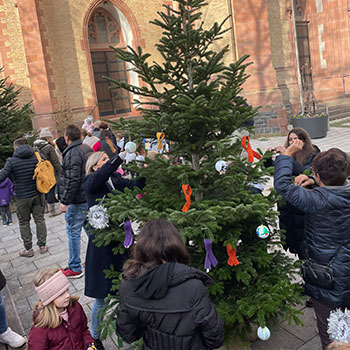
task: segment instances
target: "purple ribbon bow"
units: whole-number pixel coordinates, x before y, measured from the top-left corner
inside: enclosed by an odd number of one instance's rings
[[[212,241],[209,239],[204,239],[206,254],[204,266],[207,271],[211,269],[211,265],[213,265],[215,267],[218,263],[217,259],[216,258],[213,253],[212,248]]]
[[[124,222],[125,235],[125,239],[123,244],[125,248],[129,248],[133,242],[133,238],[131,224],[130,220],[128,220]]]

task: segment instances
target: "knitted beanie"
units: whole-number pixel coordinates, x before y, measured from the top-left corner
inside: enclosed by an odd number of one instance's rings
[[[39,136],[40,138],[47,137],[53,138],[53,136],[49,129],[50,128],[42,128]]]
[[[46,306],[66,291],[70,286],[70,284],[66,276],[61,272],[63,271],[59,271],[51,277],[41,285],[35,288],[43,305]]]

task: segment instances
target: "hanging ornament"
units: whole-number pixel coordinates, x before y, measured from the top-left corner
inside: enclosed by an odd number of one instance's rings
[[[218,263],[217,259],[216,258],[213,253],[212,248],[212,241],[209,239],[204,239],[204,242],[206,253],[204,266],[207,272],[209,272],[211,268],[211,266],[215,267]]]
[[[125,159],[126,164],[127,164],[132,161],[136,159],[136,154],[134,153],[127,153]]]
[[[128,220],[124,222],[125,235],[125,239],[123,244],[125,248],[129,248],[131,245],[133,241],[132,229],[130,220]]]
[[[259,338],[260,339],[264,341],[268,340],[270,338],[271,334],[271,333],[268,327],[263,327],[259,326],[257,330],[257,334]]]
[[[107,210],[101,203],[98,204],[91,207],[90,208],[87,215],[88,221],[91,226],[96,229],[103,229],[107,227],[108,227],[109,218]]]
[[[328,321],[328,327],[327,331],[331,339],[332,340],[343,343],[350,343],[350,310],[346,309],[343,311],[339,309],[335,309],[337,310],[331,312]]]
[[[250,144],[249,137],[247,136],[243,136],[241,140],[241,144],[243,148],[247,151],[248,155],[248,161],[252,163],[254,160],[254,158],[259,159],[262,157],[260,154],[253,150]]]
[[[227,162],[223,160],[218,160],[220,161],[217,161],[215,165],[215,169],[221,174],[225,173],[227,169]]]
[[[227,244],[227,252],[229,256],[229,258],[227,262],[230,266],[236,266],[240,264],[236,256],[236,248],[233,249],[230,244]]]
[[[130,141],[126,143],[125,147],[125,151],[128,153],[133,153],[135,152],[137,147],[135,143]]]
[[[157,149],[160,150],[163,148],[162,143],[162,141],[165,137],[165,133],[161,132],[157,132],[156,135],[158,142]]]
[[[189,184],[183,184],[182,187],[182,191],[184,192],[185,196],[186,202],[182,209],[182,211],[186,213],[189,209],[191,204],[191,198],[192,190]]]
[[[143,165],[143,163],[145,160],[144,156],[140,155],[137,155],[136,158],[136,164],[139,165]]]
[[[257,233],[258,237],[264,239],[268,237],[270,233],[270,232],[267,226],[263,225],[259,225],[261,226],[258,226],[256,230],[256,235]]]
[[[141,194],[137,194],[136,198],[139,200],[143,197],[143,193],[139,193]]]

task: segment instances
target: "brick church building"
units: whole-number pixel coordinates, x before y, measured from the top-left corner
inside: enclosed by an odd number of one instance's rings
[[[117,61],[109,45],[124,48],[128,45],[134,48],[141,46],[144,52],[151,52],[153,60],[162,60],[155,47],[161,32],[148,22],[156,17],[163,4],[174,5],[172,0],[0,0],[0,66],[4,67],[3,75],[17,86],[22,88],[22,102],[33,101],[34,116],[33,123],[35,128],[52,126],[52,115],[68,103],[77,120],[83,120],[90,112],[97,118],[114,118],[138,115],[137,111],[132,103],[134,96],[125,91],[108,90],[109,83],[101,77],[107,75],[118,80],[127,80],[136,84],[143,84],[136,74],[130,71],[124,62]],[[347,103],[350,90],[350,0],[294,0],[294,17],[290,0],[208,0],[208,6],[204,8],[203,18],[206,23],[219,22],[229,15],[230,19],[226,25],[232,28],[217,45],[229,45],[230,50],[225,59],[227,64],[248,53],[252,64],[247,71],[251,76],[245,84],[243,93],[249,104],[262,107],[256,121],[258,131],[267,133],[286,130],[291,115],[300,111],[300,94],[306,106]],[[301,84],[298,85],[298,69],[295,46],[297,42]],[[295,20],[296,35],[294,35],[293,16]]]

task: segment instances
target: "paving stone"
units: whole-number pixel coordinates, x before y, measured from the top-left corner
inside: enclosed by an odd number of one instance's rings
[[[20,287],[21,287],[21,285],[17,277],[13,277],[15,278],[7,279],[7,284],[10,290],[11,291]]]
[[[300,347],[296,349],[298,350],[318,350],[322,349],[321,341],[319,336],[317,335],[309,341]]]
[[[19,299],[21,300],[17,300],[15,303],[18,314],[20,315],[25,312],[32,310],[32,306],[31,305],[28,301],[27,299]]]
[[[42,253],[43,257],[41,259],[34,261],[35,267],[36,265],[38,269],[41,270],[45,268],[56,268],[60,267],[57,265],[57,259],[61,260],[65,258],[68,260],[68,256],[67,252],[63,252],[57,255],[51,255],[49,250],[49,253],[43,254]]]
[[[29,306],[30,306],[30,310],[33,310],[34,304],[39,301],[39,299],[38,295],[35,290],[33,284],[32,294],[33,292],[33,294],[27,297],[26,300]]]
[[[281,324],[282,327],[290,333],[296,336],[301,339],[305,342],[309,341],[317,335],[317,328],[316,321],[314,317],[314,309],[312,308],[305,308],[301,311],[303,311],[303,315],[299,315],[298,318],[302,321],[304,325],[303,327],[292,324],[289,325],[286,321]]]
[[[271,338],[266,341],[262,341],[259,339],[252,343],[251,349],[254,350],[293,350],[297,349],[305,343],[302,340],[288,332],[282,328],[277,331],[271,333]]]
[[[25,285],[19,287],[19,288],[9,290],[11,291],[11,295],[14,301],[16,302],[17,300],[24,299],[34,294],[34,285],[32,282]]]

